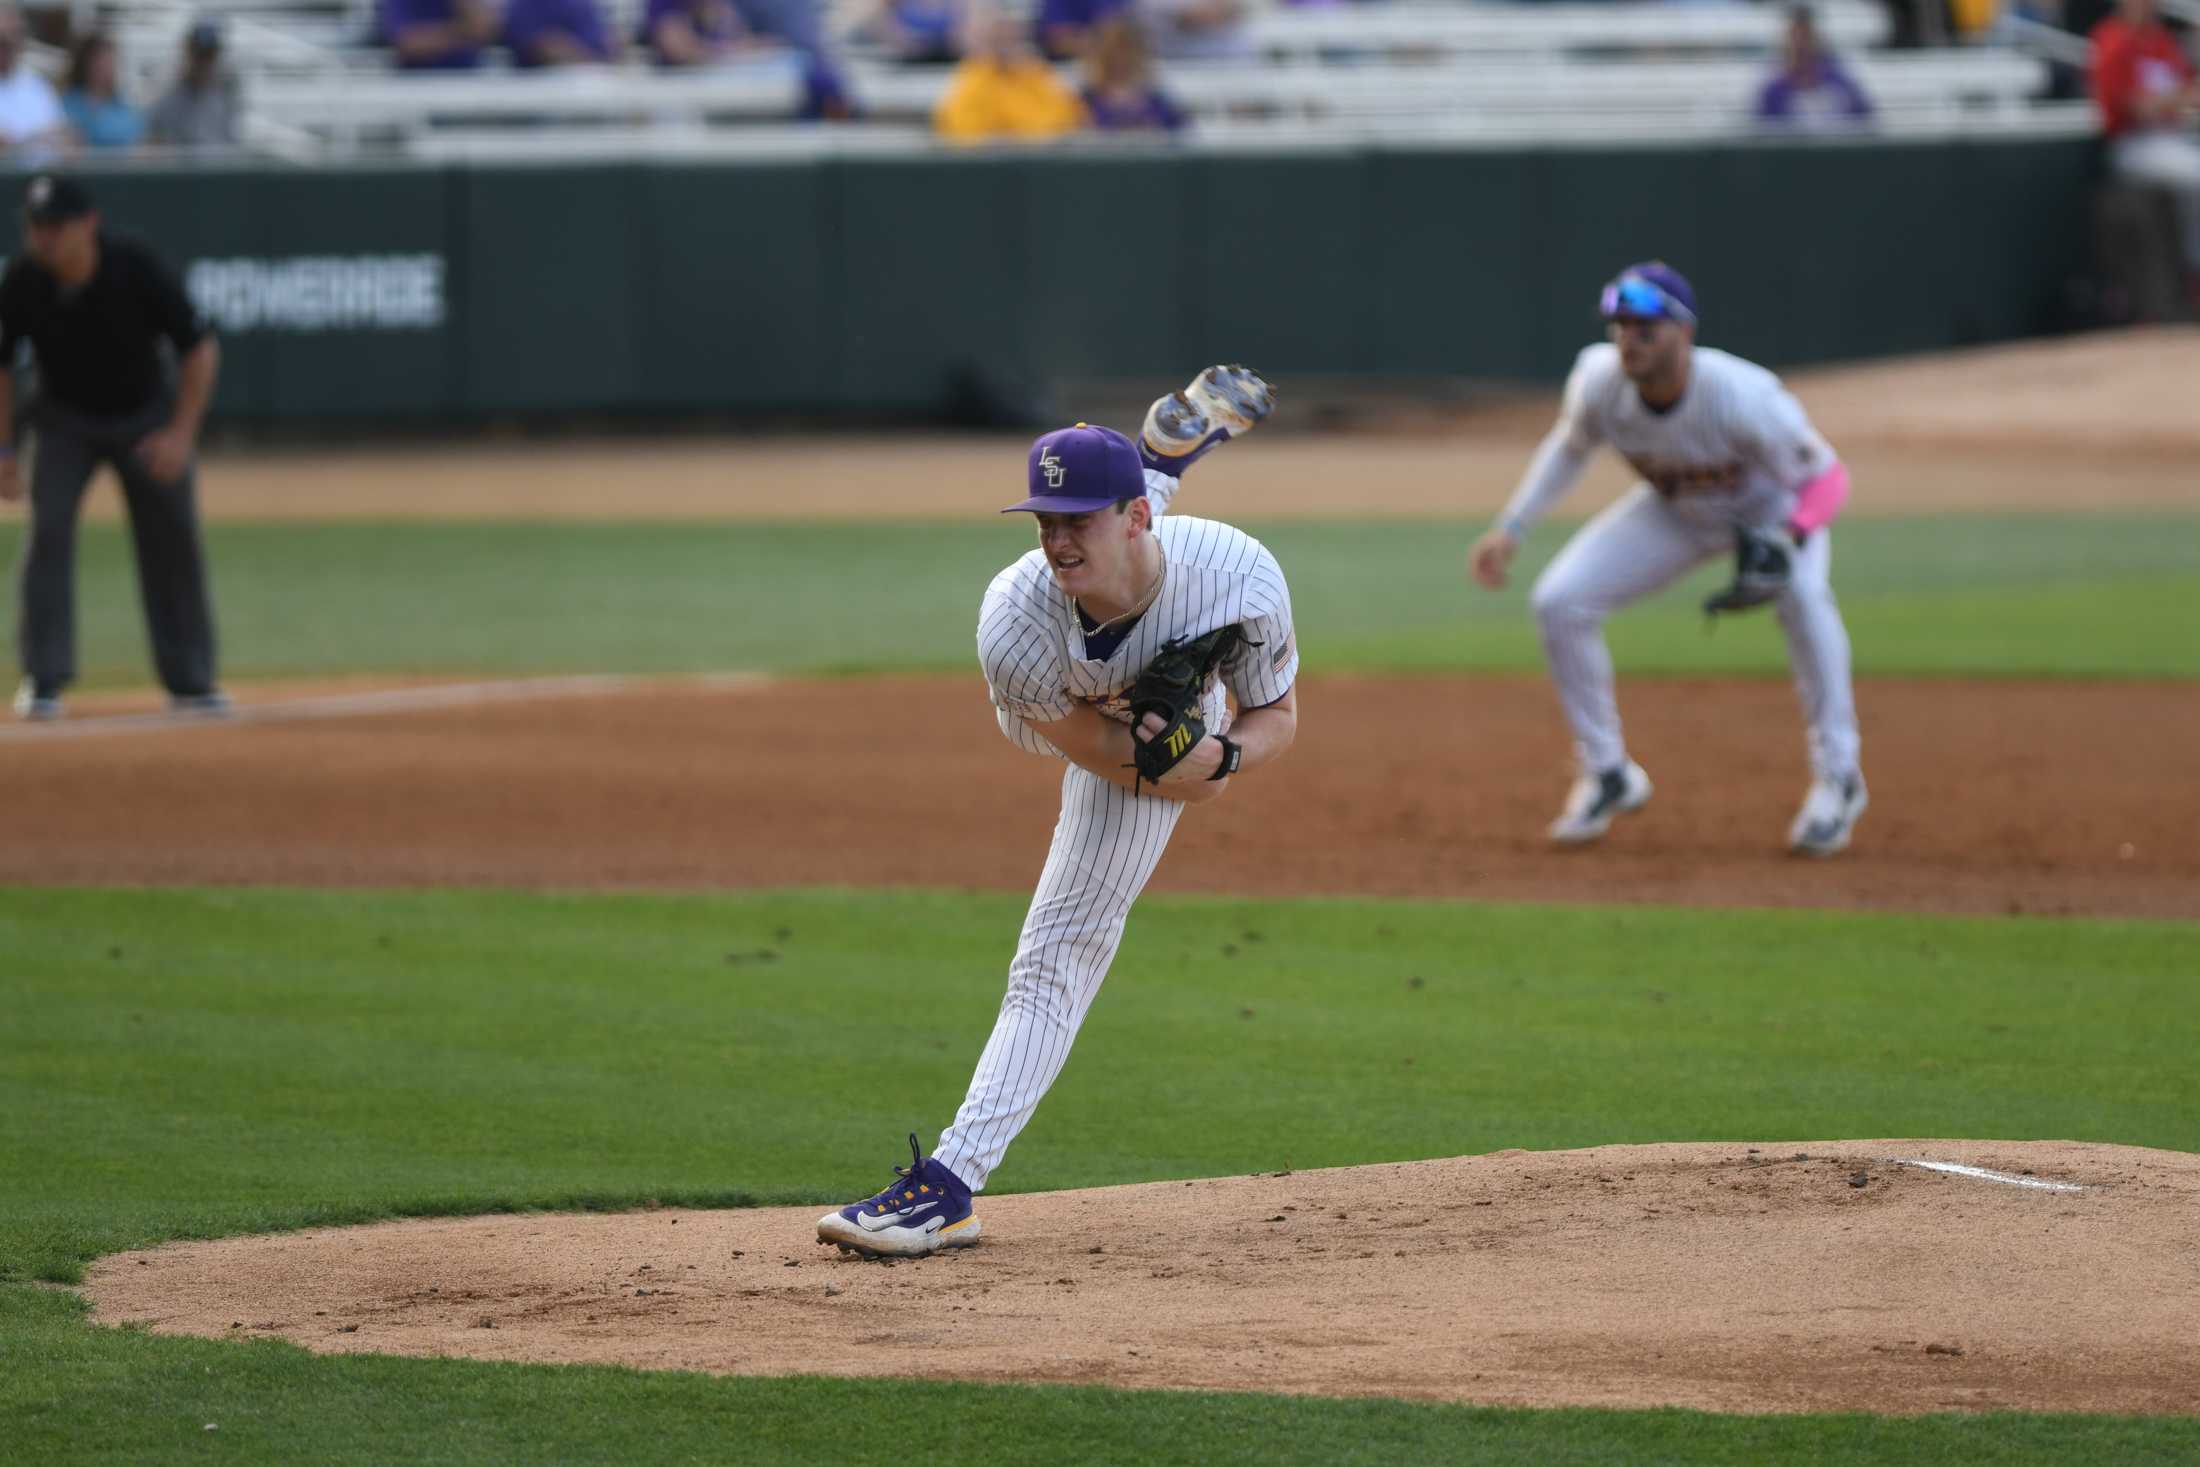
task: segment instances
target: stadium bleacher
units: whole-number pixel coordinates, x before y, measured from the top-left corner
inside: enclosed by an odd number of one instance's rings
[[[1387,4],[1261,9],[1248,18],[1244,62],[1163,65],[1158,79],[1195,119],[1194,145],[1258,146],[1417,140],[1472,145],[1716,139],[1754,135],[1751,103],[1779,48],[1787,12],[1775,3],[1495,3],[1491,0],[1396,0]],[[214,12],[226,22],[229,60],[245,82],[247,147],[296,159],[380,156],[512,158],[636,154],[694,157],[933,147],[926,123],[947,81],[939,68],[904,68],[851,42],[844,67],[862,122],[832,127],[788,127],[802,96],[801,66],[785,53],[694,71],[660,72],[636,56],[615,67],[519,72],[500,61],[476,72],[398,73],[372,37],[372,5],[348,0],[128,0],[109,21],[135,94],[149,97],[173,65],[182,33],[195,17]],[[2049,58],[2068,61],[2071,37],[2002,29],[1989,40],[1921,50],[1887,51],[1888,12],[1866,0],[1830,0],[1817,7],[1818,28],[1874,100],[1876,136],[2075,135],[2092,126],[2084,104],[2041,104]],[[615,0],[612,19],[631,35],[640,0]],[[834,12],[836,32],[851,30],[857,14]]]

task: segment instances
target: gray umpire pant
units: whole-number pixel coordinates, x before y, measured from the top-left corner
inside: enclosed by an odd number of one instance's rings
[[[128,509],[142,604],[159,680],[172,695],[193,697],[217,688],[215,635],[196,502],[195,461],[176,482],[156,482],[136,454],[138,441],[167,421],[172,406],[165,400],[125,417],[94,417],[43,400],[31,408],[30,523],[20,568],[18,647],[23,674],[43,696],[57,694],[76,676],[75,573],[77,524],[88,483],[101,462],[112,466],[119,477]]]

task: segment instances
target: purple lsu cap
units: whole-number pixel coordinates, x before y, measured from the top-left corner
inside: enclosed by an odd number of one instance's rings
[[[1600,300],[1600,314],[1605,318],[1628,317],[1653,319],[1662,318],[1694,323],[1697,319],[1696,303],[1691,285],[1679,272],[1660,260],[1629,265],[1605,286]]]
[[[1030,449],[1028,468],[1029,497],[1000,511],[1069,514],[1088,513],[1145,493],[1144,470],[1137,448],[1123,435],[1111,429],[1080,423],[1039,436]]]

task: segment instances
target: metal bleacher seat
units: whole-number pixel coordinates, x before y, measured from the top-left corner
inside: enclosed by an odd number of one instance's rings
[[[1247,27],[1252,48],[1263,56],[1297,59],[1384,50],[1436,55],[1549,53],[1622,48],[1671,52],[1770,51],[1778,46],[1787,19],[1782,8],[1760,4],[1637,5],[1556,0],[1529,4],[1466,4],[1400,0],[1394,4],[1266,10],[1252,17]],[[1816,8],[1818,30],[1836,49],[1849,50],[1884,43],[1890,26],[1885,8],[1859,0],[1829,0]]]
[[[1419,137],[1491,142],[1739,135],[1749,131],[1750,105],[1781,39],[1786,13],[1774,4],[1493,3],[1489,0],[1397,0],[1384,4],[1258,10],[1249,20],[1247,61],[1165,66],[1161,81],[1196,120],[1196,138],[1238,144]],[[780,127],[801,101],[800,68],[786,55],[703,71],[656,72],[637,58],[615,67],[555,71],[395,72],[367,38],[372,0],[210,0],[231,24],[231,57],[245,77],[254,138],[298,157],[377,152],[419,156],[535,157],[639,151],[678,156],[926,147],[925,125],[948,80],[940,69],[905,69],[855,50],[847,78],[865,123],[830,129]],[[1817,22],[1876,103],[1881,134],[2023,128],[2060,132],[2076,127],[2075,114],[2032,107],[2044,84],[2045,62],[2011,46],[1972,46],[1900,53],[1868,49],[1887,37],[1886,11],[1868,0],[1823,0]],[[128,71],[171,62],[184,26],[209,0],[128,0],[115,23]],[[629,28],[641,0],[614,0],[614,23]]]
[[[1170,92],[1201,122],[1232,122],[1240,132],[1264,122],[1311,124],[1489,119],[1516,133],[1596,126],[1601,118],[1733,123],[1745,118],[1764,71],[1763,63],[1723,59],[1640,64],[1548,58],[1495,65],[1461,61],[1438,65],[1364,64],[1346,67],[1177,66],[1163,75]],[[800,100],[800,79],[791,64],[768,62],[726,72],[627,75],[616,71],[353,76],[336,88],[316,79],[266,79],[254,90],[255,109],[275,121],[353,141],[376,135],[418,140],[464,126],[508,129],[517,123],[622,125],[670,130],[787,118]],[[1884,115],[1910,124],[1932,116],[2020,113],[2042,84],[2044,63],[2012,51],[1886,53],[1858,60],[1853,69]],[[948,83],[943,73],[860,65],[851,74],[852,90],[873,123],[922,125]]]
[[[1427,65],[1384,64],[1278,69],[1237,66],[1174,66],[1163,72],[1167,88],[1196,116],[1273,116],[1296,119],[1443,116],[1465,112],[1610,113],[1662,107],[1746,112],[1767,69],[1761,61],[1724,59],[1639,62],[1553,58],[1509,58],[1501,64],[1463,60]],[[1851,69],[1879,105],[1903,109],[1918,103],[2015,108],[2040,87],[2045,72],[2036,59],[2005,51],[1887,53],[1855,61]],[[918,118],[928,115],[943,85],[939,77],[905,72],[869,76],[860,92],[868,109],[882,118]]]

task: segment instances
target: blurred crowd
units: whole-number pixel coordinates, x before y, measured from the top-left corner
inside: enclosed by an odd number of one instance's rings
[[[19,166],[34,167],[85,151],[124,151],[147,147],[174,150],[226,149],[237,144],[241,113],[238,80],[224,60],[224,35],[219,22],[207,18],[189,26],[170,71],[149,104],[132,99],[122,82],[115,42],[104,30],[92,29],[68,42],[66,66],[57,84],[27,61],[29,32],[21,10],[0,5],[0,150]]]
[[[1179,132],[1188,124],[1184,109],[1154,80],[1153,61],[1248,62],[1255,59],[1245,34],[1243,0],[1043,0],[1029,22],[1008,13],[978,11],[955,29],[928,31],[924,46],[905,53],[926,60],[954,59],[941,45],[952,34],[963,37],[961,60],[934,120],[943,136],[966,141],[1054,137],[1081,130]],[[1766,130],[1822,132],[1868,127],[1875,109],[1864,89],[1824,43],[1808,5],[1788,10],[1782,55],[1757,92],[1753,113]],[[1060,74],[1063,63],[1074,63],[1080,78],[1074,85]]]
[[[1184,126],[1184,114],[1152,82],[1151,56],[1211,59],[1245,55],[1245,0],[1043,0],[1031,15],[951,0],[884,0],[848,36],[849,44],[905,65],[956,67],[937,117],[940,132],[954,138],[1050,137],[1089,127],[1173,131]],[[781,52],[798,57],[806,77],[804,116],[839,119],[854,114],[836,46],[829,40],[818,0],[650,0],[632,37],[621,36],[594,0],[501,0],[404,0],[380,0],[379,36],[402,69],[463,69],[481,66],[489,47],[502,45],[518,67],[614,63],[634,49],[657,68],[705,67]],[[1082,88],[1061,81],[1055,66],[1075,62],[1085,73]]]
[[[820,0],[648,0],[631,35],[623,35],[596,0],[449,0],[377,0],[377,40],[388,47],[398,68],[413,70],[464,70],[482,67],[491,47],[503,46],[515,68],[528,69],[610,64],[635,53],[660,68],[706,67],[778,52],[799,59],[805,80],[802,116],[839,119],[852,115],[847,88],[827,42]]]
[[[1188,113],[1157,67],[1260,62],[1248,28],[1255,5],[1346,6],[1357,0],[872,0],[851,26],[843,8],[831,35],[824,0],[624,0],[615,13],[605,0],[376,0],[371,42],[400,70],[449,72],[504,65],[526,70],[631,63],[670,70],[735,65],[773,56],[792,61],[802,77],[800,115],[820,119],[852,118],[860,110],[840,57],[853,53],[908,67],[946,69],[934,127],[956,141],[1056,138],[1085,131],[1181,135]],[[2188,35],[2163,20],[2156,0],[1888,0],[1896,42],[1942,43],[1990,32],[2008,16],[2088,37],[2090,64],[2057,69],[2060,94],[2090,94],[2099,112],[2110,169],[2118,179],[2167,203],[2185,268],[2200,275],[2200,105]],[[217,18],[190,24],[165,75],[133,87],[120,71],[115,40],[102,28],[66,38],[66,70],[51,78],[26,60],[23,14],[0,5],[0,148],[31,165],[78,151],[232,147],[239,137],[240,93]],[[1807,4],[1788,10],[1781,57],[1767,69],[1750,108],[1766,132],[1830,132],[1873,127],[1875,104],[1857,75],[1828,46]]]
[[[1007,14],[982,15],[970,31],[967,55],[958,63],[935,115],[935,127],[945,137],[961,141],[1050,138],[1082,130],[1178,132],[1186,126],[1185,112],[1153,80],[1149,35],[1123,7],[1097,19],[1061,20],[1065,0],[1050,0],[1036,27]],[[1078,58],[1081,85],[1065,81],[1042,49],[1051,44],[1058,52]]]

